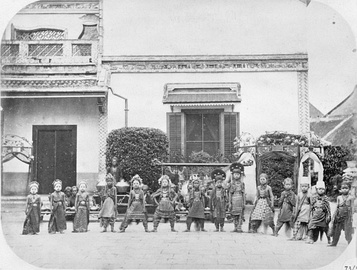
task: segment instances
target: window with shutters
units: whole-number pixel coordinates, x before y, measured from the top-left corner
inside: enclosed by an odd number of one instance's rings
[[[194,110],[183,110],[180,112],[167,114],[167,121],[170,155],[170,160],[173,161],[177,157],[181,155],[188,161],[189,155],[193,152],[204,151],[211,155],[221,154],[225,157],[231,157],[235,152],[233,143],[235,138],[239,132],[239,113],[235,112],[224,112],[224,110],[214,109],[196,109]]]
[[[186,152],[189,156],[194,150],[196,152],[203,151],[211,155],[215,155],[219,150],[220,141],[219,134],[220,134],[219,113],[204,113],[200,113],[194,114],[186,113]]]

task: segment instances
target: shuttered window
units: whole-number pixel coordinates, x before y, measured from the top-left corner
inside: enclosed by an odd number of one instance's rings
[[[181,155],[182,153],[181,147],[182,141],[182,133],[181,122],[183,117],[183,113],[167,113],[167,127],[168,131],[169,143],[170,157],[173,157],[177,155]]]
[[[235,151],[233,143],[236,136],[239,135],[239,113],[235,112],[231,112],[233,113],[224,113],[224,157],[228,157],[235,153]]]

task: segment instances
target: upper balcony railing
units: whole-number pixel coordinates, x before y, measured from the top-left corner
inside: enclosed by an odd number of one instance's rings
[[[88,40],[52,40],[30,41],[5,41],[7,40],[1,42],[1,64],[50,64],[69,64],[67,65],[75,64],[96,63],[98,58],[98,41]]]

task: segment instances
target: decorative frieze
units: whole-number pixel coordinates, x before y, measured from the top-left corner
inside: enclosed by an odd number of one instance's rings
[[[94,64],[83,64],[61,65],[41,64],[42,60],[41,63],[36,65],[36,64],[31,65],[29,64],[6,64],[2,66],[1,73],[4,74],[62,74],[97,74],[97,66]]]
[[[305,134],[309,132],[310,132],[310,122],[309,101],[308,80],[308,74],[307,70],[302,72],[298,72],[298,104],[299,126],[299,133],[301,134]]]
[[[4,88],[37,88],[35,89],[44,88],[61,88],[82,87],[90,87],[97,86],[97,79],[74,79],[46,80],[25,80],[7,79],[5,78],[1,80],[1,87]]]
[[[63,12],[70,13],[91,13],[99,11],[99,5],[98,1],[78,2],[72,2],[58,1],[54,2],[50,1],[49,2],[43,1],[37,1],[39,2],[32,3],[28,5],[19,12],[22,13],[59,13]]]
[[[306,54],[296,54],[292,55],[277,55],[225,56],[145,56],[137,57],[123,56],[116,57],[104,56],[102,60],[103,64],[109,67],[112,73],[152,73],[161,72],[166,73],[209,72],[255,72],[278,71],[304,71],[308,70],[308,59]]]

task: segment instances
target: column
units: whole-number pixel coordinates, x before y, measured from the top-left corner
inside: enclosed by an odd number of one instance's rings
[[[298,105],[299,127],[299,132],[300,134],[304,134],[310,132],[310,119],[309,104],[308,83],[308,71],[299,71],[297,72],[298,84]]]

